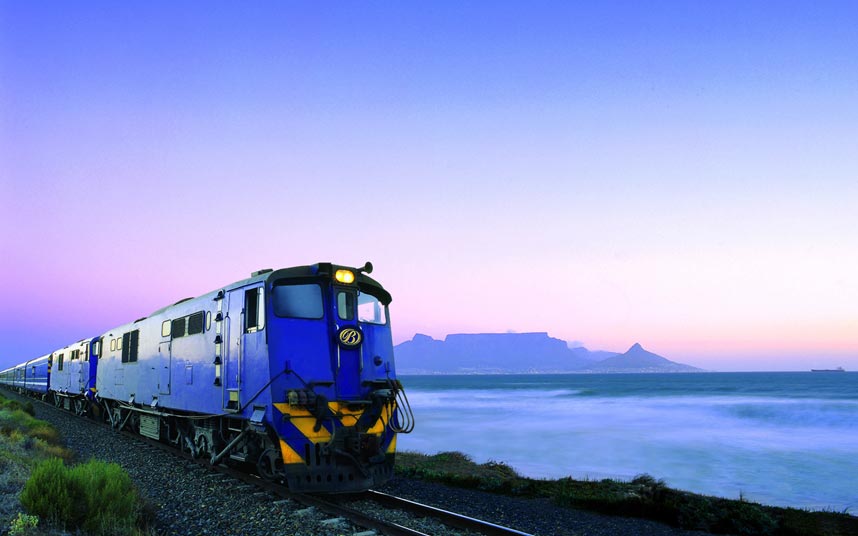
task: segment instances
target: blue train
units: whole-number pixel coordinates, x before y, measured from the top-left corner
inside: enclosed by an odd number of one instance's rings
[[[195,298],[187,298],[144,317],[0,372],[0,384],[43,397],[68,410],[107,421],[116,429],[131,429],[147,437],[169,442],[193,455],[208,457],[213,464],[225,461],[253,465],[262,477],[285,482],[291,490],[305,492],[346,492],[364,490],[384,482],[392,475],[397,434],[411,432],[414,419],[395,371],[389,314],[390,294],[370,276],[372,264],[359,268],[320,263],[312,265],[254,272],[251,277]]]

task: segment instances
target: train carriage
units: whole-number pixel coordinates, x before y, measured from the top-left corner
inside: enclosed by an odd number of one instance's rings
[[[56,405],[81,415],[86,412],[90,401],[95,391],[97,360],[93,353],[92,345],[99,339],[84,339],[51,353],[51,379],[49,389]]]
[[[43,396],[47,394],[50,375],[50,355],[40,357],[30,360],[0,372],[0,384],[4,385],[20,392],[26,392],[34,395]]]
[[[51,371],[51,357],[47,355],[27,362],[24,367],[24,389],[29,392],[38,394],[43,396],[47,394],[48,390]]]
[[[0,372],[0,384],[9,388],[15,388],[15,367],[11,367]]]

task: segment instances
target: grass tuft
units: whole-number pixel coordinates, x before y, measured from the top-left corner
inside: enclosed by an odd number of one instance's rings
[[[19,410],[23,411],[31,416],[35,416],[35,409],[31,401],[26,401],[22,402],[10,399],[0,396],[0,411],[6,410],[7,411],[14,411]]]
[[[51,457],[59,457],[69,461],[72,457],[73,453],[63,447],[59,432],[47,422],[35,418],[21,403],[0,397],[0,436],[12,451],[20,451],[33,454],[29,456],[34,462]]]
[[[31,534],[35,534],[38,526],[39,520],[38,516],[33,516],[22,513],[19,512],[16,518],[13,519],[9,527],[9,536],[27,536]]]

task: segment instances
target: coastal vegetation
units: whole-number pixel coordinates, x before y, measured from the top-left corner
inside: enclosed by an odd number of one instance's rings
[[[128,474],[117,465],[93,460],[82,464],[66,465],[73,460],[73,453],[63,446],[60,435],[49,423],[36,419],[32,402],[13,400],[0,395],[0,492],[0,532],[7,528],[12,535],[43,535],[58,534],[57,530],[78,530],[95,535],[146,535],[144,505]]]
[[[742,499],[729,499],[706,496],[669,488],[663,482],[648,475],[641,475],[628,482],[608,479],[600,480],[579,480],[564,478],[556,480],[525,478],[507,465],[491,461],[483,464],[474,463],[465,453],[447,452],[431,455],[408,452],[398,452],[396,465],[397,475],[442,483],[454,486],[525,498],[548,498],[561,506],[584,509],[605,514],[644,518],[663,522],[679,528],[723,534],[779,536],[834,536],[858,534],[858,518],[844,513],[807,510],[760,505]]]

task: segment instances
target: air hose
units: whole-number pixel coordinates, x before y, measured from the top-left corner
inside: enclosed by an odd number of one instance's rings
[[[387,382],[389,387],[394,393],[396,403],[395,414],[395,418],[391,419],[390,426],[393,431],[397,433],[410,433],[414,430],[415,419],[406,394],[404,389],[399,381],[394,381],[388,375]]]

